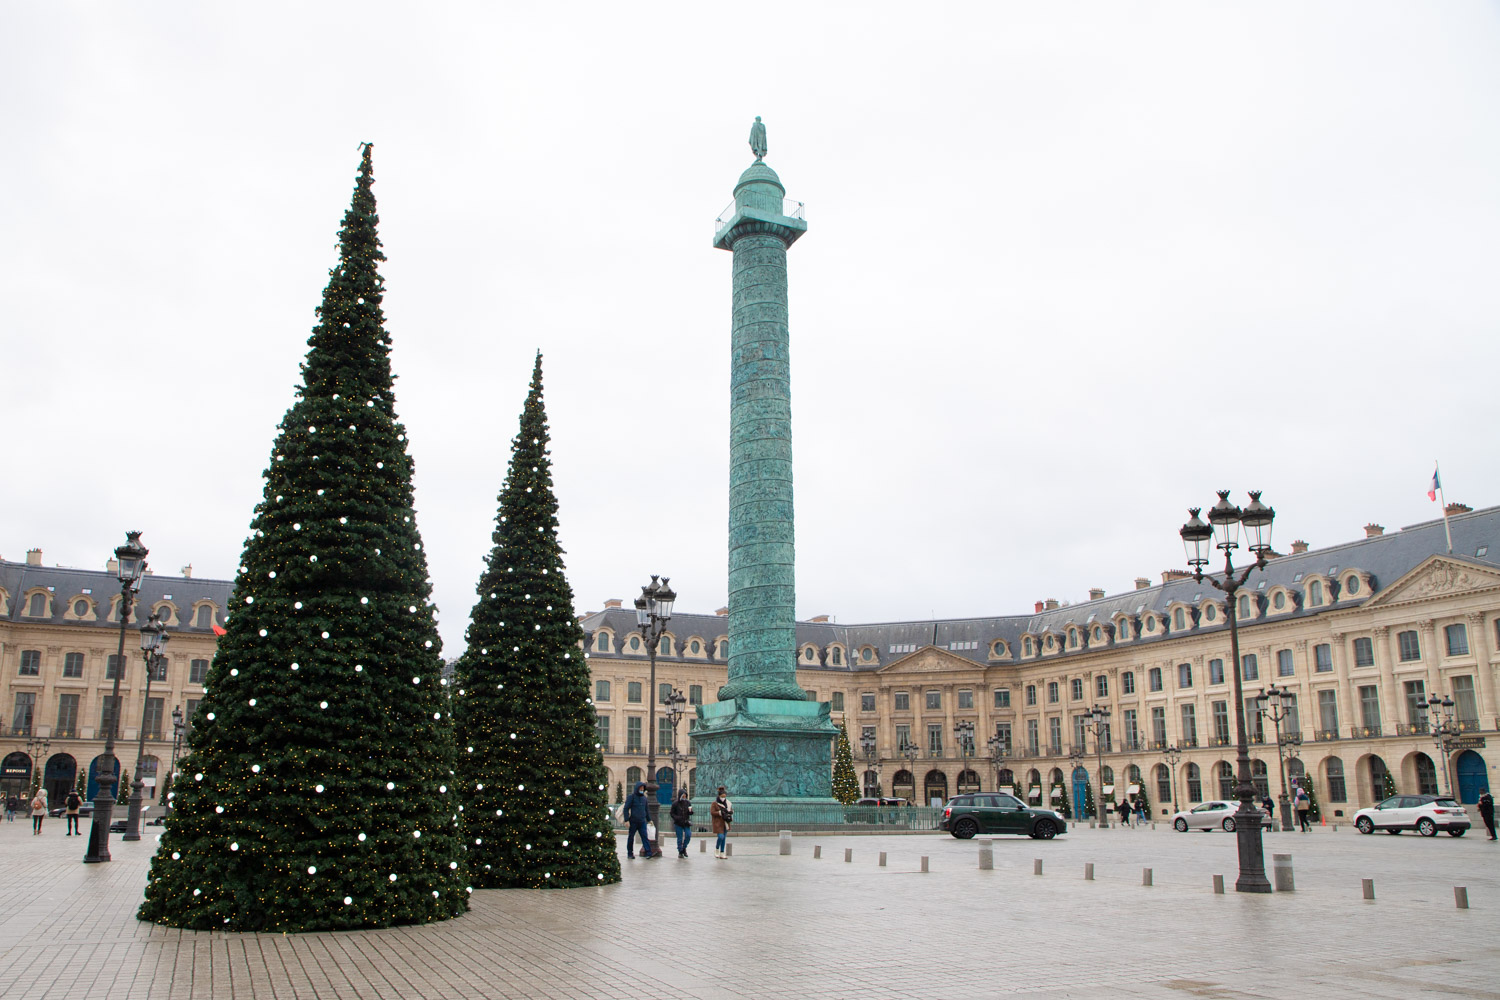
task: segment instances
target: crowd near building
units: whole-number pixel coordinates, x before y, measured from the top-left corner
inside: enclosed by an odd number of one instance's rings
[[[1093,589],[1084,601],[1041,600],[1026,614],[850,626],[822,616],[797,624],[798,681],[812,699],[830,702],[834,720],[846,725],[865,792],[928,804],[961,792],[1009,788],[1037,802],[1082,809],[1085,782],[1108,797],[1144,793],[1158,813],[1232,795],[1235,720],[1226,608],[1217,589],[1170,569],[1119,594]],[[1242,672],[1255,780],[1262,793],[1279,794],[1278,740],[1288,777],[1310,786],[1331,821],[1381,799],[1389,781],[1406,794],[1450,792],[1469,804],[1497,777],[1487,738],[1500,724],[1495,669],[1500,650],[1500,507],[1474,511],[1452,504],[1447,529],[1441,519],[1390,532],[1368,524],[1361,539],[1317,550],[1299,542],[1255,574],[1238,597]],[[230,581],[148,575],[131,613],[118,706],[112,699],[120,624],[119,586],[112,567],[94,571],[45,566],[35,549],[21,562],[0,560],[0,704],[8,714],[0,739],[0,784],[7,794],[25,794],[36,776],[54,804],[80,783],[92,798],[104,733],[117,716],[124,768],[134,773],[133,745],[144,728],[147,750],[140,767],[152,805],[174,757],[174,708],[190,726],[232,592]],[[645,778],[649,697],[654,697],[662,801],[695,775],[691,708],[713,700],[726,679],[727,613],[674,615],[657,651],[657,691],[650,691],[648,654],[631,608],[612,601],[583,618],[601,742],[612,783],[625,788]],[[168,625],[171,641],[148,691],[135,628],[153,613]],[[1254,696],[1273,685],[1287,692],[1279,728],[1258,709]],[[1435,735],[1431,698],[1447,699],[1457,735]],[[688,711],[675,716],[664,710],[673,691],[685,697]],[[1107,710],[1102,735],[1090,728],[1094,708]]]

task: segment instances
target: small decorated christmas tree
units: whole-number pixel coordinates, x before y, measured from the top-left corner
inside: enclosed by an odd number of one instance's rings
[[[859,785],[852,758],[852,753],[845,725],[840,724],[836,738],[834,766],[832,780],[832,793],[834,798],[844,805],[852,805],[860,796]]]
[[[455,717],[458,741],[458,780],[467,820],[469,870],[475,886],[562,888],[618,882],[620,877],[589,671],[558,539],[557,502],[553,492],[548,428],[542,392],[542,358],[538,353],[508,473],[500,494],[493,546],[480,580],[467,634],[468,647],[456,667]]]
[[[1381,793],[1382,799],[1397,795],[1399,793],[1391,773],[1387,770],[1382,773],[1382,789]]]
[[[1084,785],[1084,818],[1092,818],[1096,817],[1096,809],[1090,780],[1085,778]]]

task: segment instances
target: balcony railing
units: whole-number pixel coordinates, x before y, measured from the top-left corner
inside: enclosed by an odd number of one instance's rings
[[[1413,736],[1428,735],[1430,731],[1428,724],[1424,721],[1412,723],[1397,723],[1396,730],[1396,735],[1401,736]]]
[[[1329,742],[1339,740],[1340,736],[1339,732],[1335,729],[1329,729],[1325,730],[1316,730],[1314,733],[1314,738],[1316,742]]]
[[[1379,724],[1371,726],[1357,726],[1351,728],[1351,738],[1356,739],[1362,739],[1373,738],[1382,736],[1382,728]]]
[[[1208,738],[1207,745],[1212,748],[1225,747],[1232,745],[1234,741],[1228,735],[1216,735]]]
[[[8,735],[14,737],[30,737],[32,734],[32,725],[24,725],[22,726],[13,726],[8,728]]]
[[[1482,730],[1478,719],[1470,720],[1458,720],[1456,724],[1459,732],[1478,732]]]
[[[1195,737],[1183,737],[1179,742],[1179,746],[1185,748],[1196,748],[1198,745],[1198,739]]]
[[[78,734],[78,730],[73,727],[59,727],[54,729],[52,736],[55,738],[77,738]]]

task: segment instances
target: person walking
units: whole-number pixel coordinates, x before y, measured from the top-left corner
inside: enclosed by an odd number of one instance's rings
[[[1310,832],[1310,818],[1311,800],[1306,790],[1299,785],[1295,792],[1295,806],[1298,819],[1300,832]]]
[[[628,825],[627,844],[627,858],[634,859],[634,839],[639,834],[642,846],[642,857],[647,860],[653,856],[652,842],[649,836],[649,813],[644,782],[638,782],[633,793],[627,800],[622,809],[622,818]]]
[[[673,822],[676,835],[678,856],[682,858],[688,857],[687,848],[691,838],[691,816],[693,811],[689,798],[687,790],[683,788],[670,810],[670,816]]]
[[[727,798],[725,786],[718,786],[716,798],[711,805],[711,827],[716,836],[716,859],[727,859],[726,848],[726,842],[727,834],[732,823],[732,805]]]
[[[1132,811],[1131,806],[1128,800],[1122,798],[1116,808],[1119,818],[1119,823],[1122,828],[1130,827]]]
[[[79,828],[80,811],[82,800],[76,789],[70,789],[65,801],[67,827],[68,831],[66,835],[71,836],[76,833],[81,836],[81,832]]]
[[[31,801],[31,815],[33,823],[33,835],[39,835],[42,828],[42,822],[47,812],[47,803],[39,790]]]
[[[1494,799],[1486,786],[1482,788],[1478,803],[1478,808],[1481,818],[1489,833],[1489,840],[1493,841],[1497,840],[1496,829]]]
[[[1262,807],[1266,814],[1268,828],[1274,824],[1274,805],[1272,799],[1267,795],[1263,798]]]
[[[16,795],[12,794],[6,797],[5,804],[5,816],[7,822],[14,822],[16,813],[19,807],[19,802]]]
[[[1144,825],[1149,819],[1144,799],[1138,799],[1136,803],[1136,820],[1139,825]]]

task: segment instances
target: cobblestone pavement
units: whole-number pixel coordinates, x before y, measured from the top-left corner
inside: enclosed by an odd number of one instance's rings
[[[112,842],[113,864],[83,866],[84,838],[64,838],[62,822],[49,819],[43,836],[31,838],[28,822],[0,823],[0,997],[39,1000],[163,998],[624,998],[937,1000],[1006,996],[1305,997],[1500,997],[1500,846],[1472,834],[1461,839],[1356,834],[1350,830],[1270,835],[1266,851],[1294,854],[1297,892],[1251,897],[1233,893],[1235,846],[1230,834],[1083,828],[1048,843],[1001,837],[994,842],[995,871],[977,871],[978,844],[937,834],[881,837],[800,835],[790,857],[778,857],[776,838],[738,838],[733,859],[718,861],[692,844],[689,860],[626,861],[624,884],[596,889],[478,892],[469,915],[446,923],[378,931],[287,936],[192,933],[141,924],[134,919],[154,836],[135,844]],[[1453,886],[1467,886],[1472,909],[1455,909]],[[1362,901],[1360,878],[1375,878],[1377,901]],[[1225,874],[1229,893],[1212,895],[1212,874]],[[1084,862],[1096,863],[1096,881],[1082,880]],[[1154,868],[1154,886],[1140,885],[1145,866]]]

